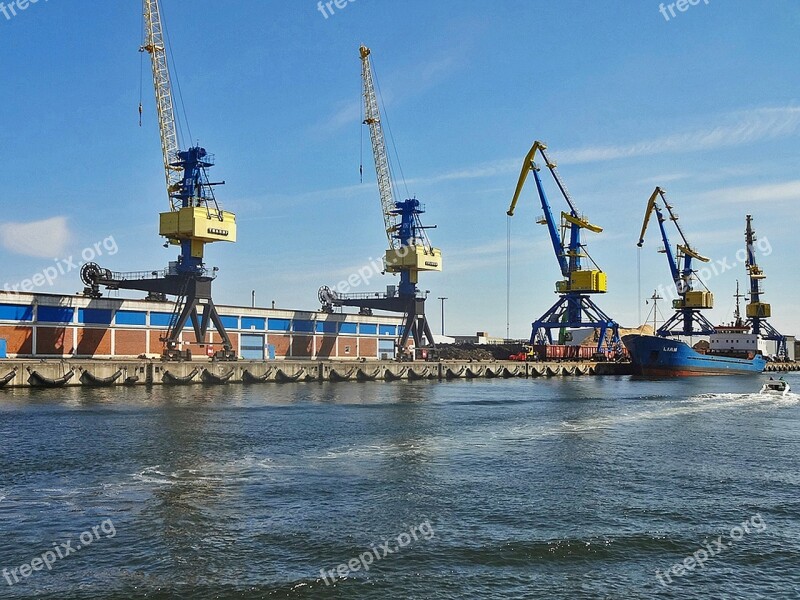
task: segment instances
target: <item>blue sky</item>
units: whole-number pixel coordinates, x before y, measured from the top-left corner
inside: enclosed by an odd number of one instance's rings
[[[212,178],[228,182],[216,192],[224,207],[237,213],[240,242],[209,246],[206,261],[221,268],[216,285],[216,302],[248,304],[253,289],[259,304],[316,310],[318,286],[333,285],[382,255],[386,245],[367,131],[360,126],[360,43],[370,46],[390,125],[410,193],[426,204],[432,242],[442,249],[445,272],[422,274],[421,288],[447,298],[447,333],[506,332],[506,213],[524,156],[535,139],[545,140],[579,208],[605,232],[587,237],[589,252],[608,274],[610,292],[596,301],[624,326],[635,326],[639,316],[636,244],[646,201],[656,184],[666,188],[691,242],[704,254],[735,267],[706,281],[718,299],[711,321],[731,319],[735,281],[746,276],[735,255],[742,246],[745,213],[753,213],[757,232],[772,250],[761,258],[774,325],[788,334],[800,333],[796,239],[800,190],[800,60],[795,46],[800,28],[800,3],[782,0],[759,4],[744,0],[703,0],[666,21],[657,2],[502,1],[497,3],[357,0],[324,19],[313,0],[228,2],[161,0],[192,134],[218,159]],[[140,79],[141,3],[137,1],[41,0],[9,19],[0,14],[0,34],[5,50],[0,73],[4,99],[0,113],[5,217],[0,227],[1,282],[13,285],[113,235],[119,251],[97,261],[114,270],[153,270],[175,258],[157,235],[157,213],[167,208],[149,66]],[[511,335],[526,338],[532,321],[555,301],[554,282],[560,277],[544,227],[534,223],[539,210],[533,184],[525,192],[512,223]],[[671,282],[654,227],[641,251],[642,295]],[[82,287],[75,270],[37,291],[74,293]],[[363,292],[396,282],[388,275],[376,277]],[[144,126],[138,124],[140,80],[144,90]],[[439,302],[429,306],[435,330],[439,327]],[[358,182],[362,133],[365,177]]]

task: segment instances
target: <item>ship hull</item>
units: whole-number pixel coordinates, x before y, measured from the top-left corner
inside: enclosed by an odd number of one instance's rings
[[[684,342],[656,336],[634,334],[625,336],[621,339],[629,352],[637,374],[660,377],[676,377],[708,375],[760,374],[764,369],[767,361],[760,355],[756,355],[751,359],[731,357],[722,355],[702,354],[696,351]]]

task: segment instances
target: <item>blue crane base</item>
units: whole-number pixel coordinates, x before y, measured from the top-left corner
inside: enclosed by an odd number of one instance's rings
[[[222,349],[215,352],[212,358],[219,361],[236,360],[236,352],[213,302],[211,291],[213,278],[189,274],[172,275],[154,272],[150,275],[114,273],[107,269],[103,269],[94,263],[88,263],[81,269],[81,277],[86,287],[83,294],[95,298],[101,298],[100,286],[113,290],[121,289],[141,291],[165,298],[169,295],[177,297],[167,333],[161,340],[165,346],[162,356],[163,360],[192,360],[191,350],[178,350],[181,334],[187,322],[191,322],[197,344],[202,346],[206,344],[207,335],[210,325],[214,326],[222,341]],[[199,308],[203,309],[201,317]]]
[[[612,353],[621,351],[622,347],[619,331],[619,325],[594,303],[589,296],[575,293],[562,294],[559,299],[548,311],[532,324],[532,330],[530,342],[533,345],[553,345],[553,330],[570,329],[589,327],[599,329],[597,351]],[[611,334],[607,340],[609,330]]]
[[[691,309],[687,308],[676,311],[671,318],[666,321],[657,331],[658,335],[663,337],[680,336],[712,335],[716,330],[712,323],[705,317],[699,309]]]
[[[763,339],[777,342],[776,354],[779,358],[784,359],[788,356],[787,341],[787,337],[780,333],[768,322],[761,318],[752,318],[747,320],[746,325],[751,327],[753,333],[760,335]]]
[[[332,312],[334,307],[348,306],[360,308],[362,313],[371,315],[374,310],[404,314],[404,325],[396,342],[398,349],[405,349],[409,339],[414,339],[415,349],[435,349],[436,347],[431,329],[425,314],[425,298],[405,295],[389,296],[380,292],[373,293],[337,294],[324,285],[319,291],[319,298],[324,312]]]

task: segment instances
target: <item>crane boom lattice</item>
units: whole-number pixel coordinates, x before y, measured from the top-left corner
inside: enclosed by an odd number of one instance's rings
[[[385,227],[390,248],[398,248],[398,239],[393,235],[397,228],[396,209],[393,190],[391,169],[381,122],[380,113],[371,65],[369,48],[361,45],[360,52],[362,63],[362,73],[364,108],[364,124],[368,125],[369,129]]]
[[[179,142],[169,70],[166,53],[160,8],[158,0],[144,0],[145,42],[140,50],[150,53],[157,112],[158,116],[167,192],[172,211],[180,210],[180,204],[171,194],[180,187],[183,169],[173,164],[178,160]]]

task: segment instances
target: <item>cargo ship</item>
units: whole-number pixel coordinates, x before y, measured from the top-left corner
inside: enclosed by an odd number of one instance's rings
[[[637,375],[669,377],[673,376],[755,374],[763,372],[767,361],[758,349],[758,335],[729,331],[725,328],[719,328],[717,333],[710,335],[710,349],[704,352],[695,349],[680,340],[654,335],[629,334],[622,337],[623,343],[629,352]]]

